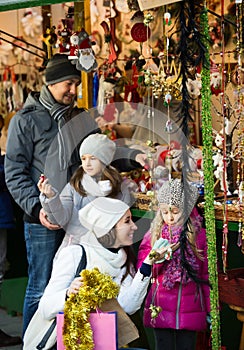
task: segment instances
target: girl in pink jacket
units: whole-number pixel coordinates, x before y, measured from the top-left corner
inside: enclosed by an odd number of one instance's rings
[[[178,178],[164,183],[158,192],[159,209],[152,223],[150,230],[145,235],[141,243],[138,254],[138,267],[140,267],[147,254],[151,251],[150,256],[154,261],[151,287],[145,301],[144,318],[144,325],[154,329],[157,350],[194,350],[197,331],[204,331],[207,326],[206,317],[210,307],[209,296],[207,253],[207,247],[205,230],[201,226],[201,218],[196,209],[193,209],[197,199],[198,193],[196,188],[188,184],[183,184]],[[157,248],[165,248],[159,260]]]

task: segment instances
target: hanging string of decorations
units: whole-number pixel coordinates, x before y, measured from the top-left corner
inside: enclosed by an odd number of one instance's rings
[[[210,68],[209,64],[210,60],[209,49],[209,30],[207,9],[205,0],[204,5],[204,9],[201,16],[201,21],[202,39],[206,49],[205,55],[206,59],[202,68],[201,76],[202,82],[202,124],[203,146],[204,181],[205,195],[205,203],[204,208],[208,247],[208,261],[209,279],[212,287],[210,291],[211,318],[212,328],[211,341],[213,350],[219,350],[221,345],[220,328],[219,302],[218,281],[218,276],[216,262],[217,260],[216,245],[215,214],[214,209],[214,184],[213,173],[212,150],[212,118],[210,110],[211,110],[210,73]]]
[[[223,230],[222,247],[222,251],[223,271],[226,272],[227,265],[228,235],[228,215],[227,194],[228,190],[227,185],[227,142],[226,128],[225,126],[227,122],[226,104],[225,97],[226,74],[225,65],[225,55],[223,54],[225,51],[225,45],[224,34],[225,30],[224,11],[224,0],[221,0],[221,56],[222,60],[221,79],[221,110],[223,130],[222,144],[223,154],[223,171],[222,175],[224,200],[223,213]]]
[[[236,187],[238,191],[238,202],[239,206],[238,217],[238,241],[237,243],[241,250],[244,255],[244,220],[243,215],[244,193],[244,138],[243,134],[244,128],[244,93],[242,90],[244,82],[243,75],[243,66],[242,68],[243,54],[243,2],[236,1],[236,44],[237,66],[237,78],[236,76],[237,84],[236,102],[237,106],[236,110],[237,118],[237,127],[238,129],[236,153],[237,165],[237,170]]]
[[[228,254],[228,225],[230,221],[238,222],[238,236],[237,245],[242,248],[243,220],[243,197],[242,193],[243,167],[243,75],[243,28],[242,24],[243,18],[243,4],[238,2],[233,5],[235,12],[235,22],[232,23],[235,28],[235,49],[232,53],[225,50],[225,40],[221,39],[221,45],[219,53],[221,62],[220,64],[221,68],[219,73],[221,77],[220,81],[221,85],[218,102],[220,107],[218,111],[214,108],[215,112],[219,115],[222,127],[219,133],[219,139],[220,143],[215,157],[221,156],[222,165],[220,170],[220,191],[223,192],[222,199],[215,202],[215,214],[217,219],[223,221],[223,233],[222,250],[223,270],[226,271],[228,264],[227,258]],[[220,38],[224,36],[225,28],[225,22],[222,9],[221,34]],[[231,69],[231,57],[236,63],[234,69]],[[225,60],[228,56],[227,69]],[[219,172],[217,167],[214,173]],[[217,144],[217,137],[215,143]]]

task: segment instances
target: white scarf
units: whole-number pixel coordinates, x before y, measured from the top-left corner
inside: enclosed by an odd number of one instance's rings
[[[114,278],[118,278],[121,274],[121,270],[126,261],[127,255],[123,248],[119,249],[118,253],[114,253],[109,250],[105,248],[98,242],[96,237],[93,232],[89,231],[86,235],[82,237],[83,239],[81,243],[84,247],[86,251],[87,261],[87,269],[95,267],[99,267],[99,270],[103,273],[107,273]]]
[[[111,191],[111,184],[109,180],[100,181],[96,182],[93,177],[92,177],[87,174],[85,172],[81,181],[83,187],[87,194],[90,195],[97,197],[104,197],[108,195]],[[109,182],[108,186],[103,186],[103,185],[105,181],[109,181]]]

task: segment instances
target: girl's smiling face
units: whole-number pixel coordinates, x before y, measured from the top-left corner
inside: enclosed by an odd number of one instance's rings
[[[85,172],[86,173],[91,176],[96,176],[101,174],[105,166],[100,160],[92,155],[88,154],[86,154],[81,157],[82,166]]]
[[[176,225],[178,226],[182,224],[183,218],[182,212],[179,208],[175,206],[163,203],[161,204],[160,205],[160,209],[163,219],[163,220],[166,224],[170,226],[174,226]]]
[[[133,244],[134,231],[138,228],[132,220],[131,213],[129,209],[128,209],[121,219],[118,222],[115,227],[116,231],[116,239],[114,244],[113,247],[116,248],[124,246],[129,246]]]

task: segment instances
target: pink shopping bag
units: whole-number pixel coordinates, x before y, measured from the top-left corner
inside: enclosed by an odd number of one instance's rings
[[[57,329],[57,350],[65,350],[65,348],[63,342],[63,332],[64,318],[64,314],[65,313],[61,312],[60,313],[56,315]]]
[[[98,311],[100,312],[95,312],[90,314],[90,318],[89,318],[91,326],[93,332],[94,350],[118,350],[118,346],[117,323],[117,312],[102,312]],[[64,314],[60,312],[57,316],[57,350],[65,350],[62,337],[64,320]]]
[[[108,313],[100,312],[90,313],[90,321],[91,327],[93,331],[93,338],[95,346],[93,350],[118,350],[118,345],[117,322],[117,312],[106,312]]]

